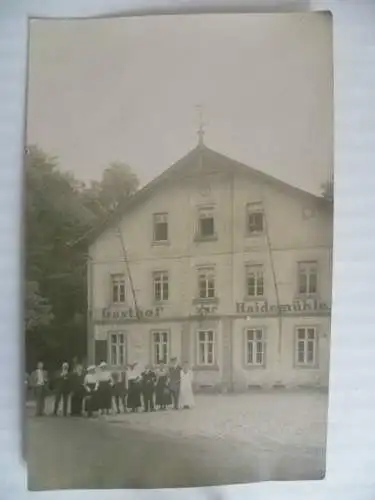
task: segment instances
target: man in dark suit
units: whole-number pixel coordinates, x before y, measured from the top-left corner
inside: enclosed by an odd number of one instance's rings
[[[141,382],[142,386],[142,390],[144,405],[144,412],[154,411],[154,394],[156,382],[156,375],[151,366],[149,365],[145,367],[145,371],[142,374]]]
[[[68,363],[64,362],[61,370],[58,374],[55,381],[55,392],[54,415],[56,416],[58,412],[61,400],[63,400],[63,415],[67,416],[69,396],[71,391],[71,375],[69,372],[69,367]]]
[[[169,387],[171,394],[174,409],[178,409],[179,398],[180,386],[181,370],[181,366],[178,364],[176,356],[170,359],[169,374],[168,373],[169,382]]]
[[[30,384],[34,392],[36,403],[36,416],[40,416],[44,415],[45,409],[45,399],[47,391],[48,377],[47,373],[44,369],[43,363],[39,362],[35,371],[33,371],[30,377]]]

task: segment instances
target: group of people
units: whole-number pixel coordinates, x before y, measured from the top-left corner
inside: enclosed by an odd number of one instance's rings
[[[161,363],[155,368],[148,364],[142,371],[137,362],[129,364],[124,372],[111,372],[104,361],[99,366],[91,365],[84,371],[83,366],[77,363],[71,371],[68,363],[64,362],[54,381],[54,402],[53,415],[58,415],[62,402],[62,411],[64,416],[68,415],[69,399],[70,401],[70,415],[75,416],[86,415],[91,418],[97,411],[101,414],[109,414],[114,408],[117,413],[130,411],[137,412],[142,406],[145,412],[164,410],[171,406],[175,409],[184,408],[192,408],[194,404],[194,397],[192,387],[192,374],[187,363],[180,365],[176,358],[171,358],[169,365]],[[31,376],[31,385],[35,393],[36,405],[36,415],[40,416],[45,414],[45,398],[47,393],[48,377],[42,363],[38,363],[37,368]]]

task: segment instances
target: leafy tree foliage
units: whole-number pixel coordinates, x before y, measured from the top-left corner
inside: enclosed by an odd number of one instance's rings
[[[85,190],[85,203],[92,211],[98,215],[106,215],[116,209],[123,200],[136,192],[139,187],[139,180],[137,176],[128,165],[118,162],[113,162],[105,169],[100,182],[92,181],[89,189]]]
[[[125,197],[134,192],[138,186],[138,179],[131,169],[121,164],[113,164],[104,172],[102,182],[93,182],[88,188],[71,174],[60,170],[57,158],[49,156],[35,146],[29,146],[25,158],[25,287],[24,318],[26,341],[26,363],[29,370],[39,359],[48,360],[52,367],[66,359],[79,358],[84,359],[86,351],[86,295],[86,250],[79,246],[73,246],[66,244],[77,239],[87,232]]]
[[[26,281],[25,290],[25,330],[28,331],[32,331],[41,326],[49,325],[53,319],[53,315],[51,311],[51,307],[47,299],[42,297],[39,292],[39,286],[37,282],[31,281]]]

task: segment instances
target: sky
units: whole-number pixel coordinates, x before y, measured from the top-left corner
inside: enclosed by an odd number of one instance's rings
[[[71,171],[81,180],[99,179],[108,164],[115,161],[125,162],[133,168],[144,185],[196,146],[200,120],[197,106],[202,105],[205,132],[204,142],[210,148],[300,188],[318,194],[322,183],[329,177],[333,164],[333,69],[331,17],[323,13],[298,14],[230,14],[140,17],[136,18],[62,21],[50,20],[32,21],[30,31],[30,46],[27,119],[27,140],[29,144],[36,144],[46,152],[59,157],[61,168]]]

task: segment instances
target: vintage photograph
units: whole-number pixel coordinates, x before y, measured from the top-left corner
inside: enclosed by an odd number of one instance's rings
[[[294,14],[200,14],[76,20],[30,20],[25,157],[25,262],[24,310],[25,340],[25,446],[29,490],[193,487],[266,481],[322,480],[325,474],[331,324],[333,225],[333,73],[332,18],[328,12]]]

